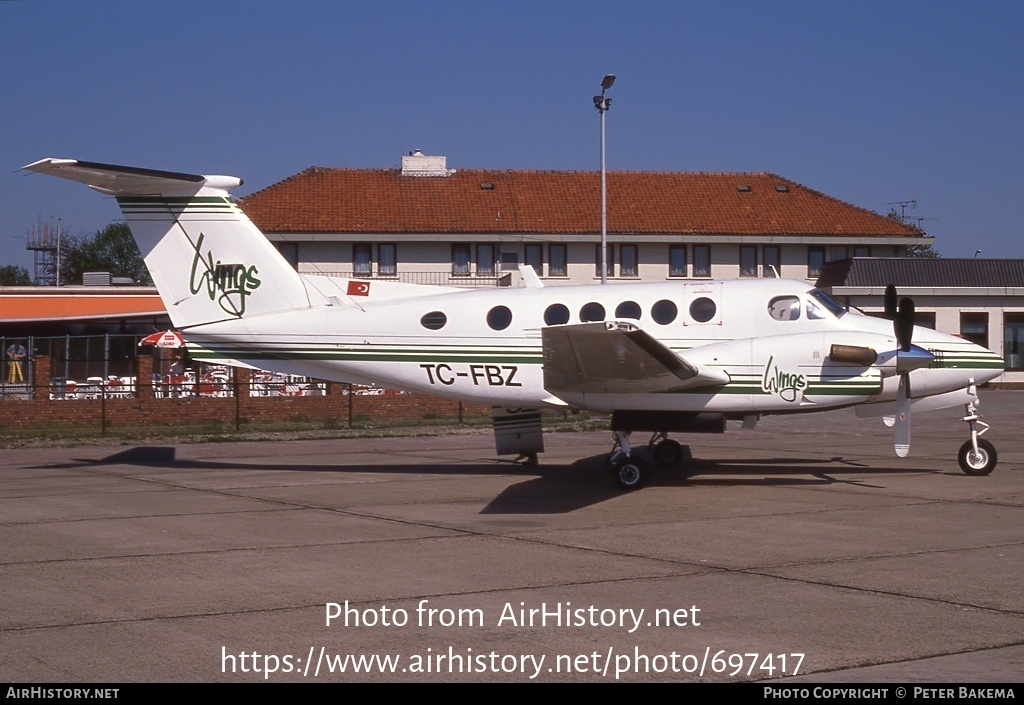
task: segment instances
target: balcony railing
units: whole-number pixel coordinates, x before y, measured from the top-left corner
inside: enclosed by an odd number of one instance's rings
[[[356,273],[351,270],[343,271],[303,271],[304,274],[317,274],[332,277],[352,279],[391,281],[404,283],[471,288],[488,287],[511,286],[511,277],[510,273],[485,275],[472,274],[460,275],[449,272],[427,271],[401,271],[394,274],[367,273]]]

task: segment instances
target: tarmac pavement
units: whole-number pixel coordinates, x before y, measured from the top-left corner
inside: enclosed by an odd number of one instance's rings
[[[538,467],[523,467],[495,457],[491,435],[480,431],[445,436],[186,445],[0,450],[0,682],[52,682],[649,681],[747,681],[1016,683],[1024,672],[1024,392],[984,391],[982,409],[1001,460],[993,475],[972,478],[958,471],[955,455],[968,433],[958,409],[915,415],[911,457],[900,459],[893,454],[891,430],[848,411],[762,420],[756,429],[678,438],[693,448],[693,474],[664,468],[640,491],[622,493],[612,484],[603,462],[611,441],[608,433],[552,433]]]

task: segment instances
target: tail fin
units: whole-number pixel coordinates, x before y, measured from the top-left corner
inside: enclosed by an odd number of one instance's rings
[[[242,183],[237,177],[194,175],[66,159],[49,158],[27,165],[24,169],[85,183],[99,192],[115,196],[176,329],[306,307],[310,304],[301,278],[230,197],[228,191]]]

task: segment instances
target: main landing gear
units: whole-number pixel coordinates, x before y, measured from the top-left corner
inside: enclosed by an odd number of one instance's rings
[[[982,476],[990,474],[997,464],[997,453],[994,445],[990,442],[979,437],[988,430],[989,425],[980,420],[980,416],[977,412],[977,402],[973,401],[966,403],[964,421],[969,424],[971,438],[960,447],[958,454],[958,463],[964,473],[974,476]]]
[[[645,483],[652,469],[649,462],[633,449],[629,441],[629,432],[614,431],[615,442],[607,460],[607,464],[611,472],[613,481],[621,488],[628,491],[638,489]],[[662,466],[677,466],[692,459],[690,448],[668,438],[667,433],[659,432],[654,434],[648,443],[648,452],[643,454]]]

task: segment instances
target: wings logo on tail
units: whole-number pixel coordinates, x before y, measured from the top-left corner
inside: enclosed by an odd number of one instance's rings
[[[194,294],[198,294],[205,288],[210,300],[215,301],[226,314],[241,318],[245,313],[246,299],[262,283],[256,275],[260,272],[255,265],[229,264],[214,260],[213,251],[208,249],[204,259],[201,249],[206,235],[200,233],[195,244],[195,255],[193,259],[190,277],[190,291]]]

